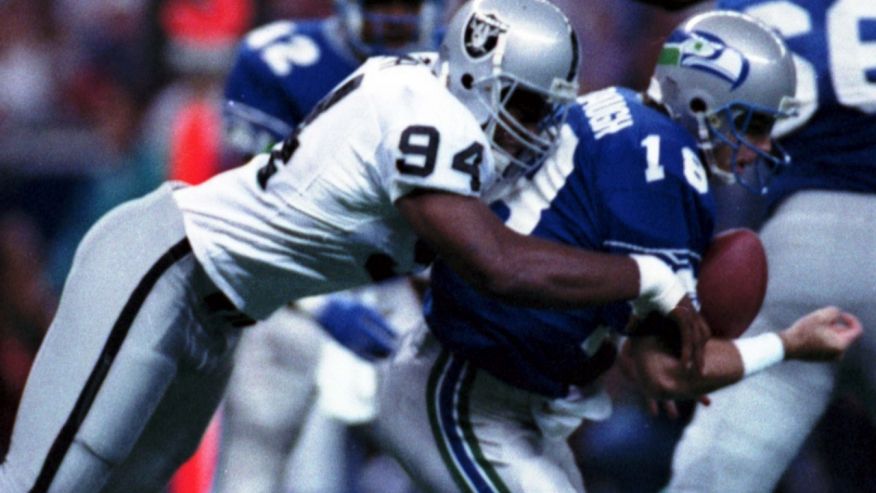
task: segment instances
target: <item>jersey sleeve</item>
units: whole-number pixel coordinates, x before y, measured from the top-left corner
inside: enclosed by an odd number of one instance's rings
[[[480,197],[484,189],[492,182],[494,173],[493,155],[482,131],[466,108],[459,102],[430,74],[420,67],[417,73],[398,77],[392,93],[388,87],[373,99],[376,113],[380,115],[382,139],[377,154],[382,180],[391,200],[394,201],[416,189],[429,189],[469,196]]]

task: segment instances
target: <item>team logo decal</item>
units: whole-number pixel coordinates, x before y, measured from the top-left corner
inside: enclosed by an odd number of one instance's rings
[[[677,65],[707,72],[731,83],[731,90],[735,89],[745,81],[749,72],[749,61],[738,51],[728,46],[719,38],[711,34],[700,32],[696,32],[689,36],[685,36],[677,42],[667,43],[660,55],[658,64],[666,64]]]
[[[496,47],[498,43],[499,35],[505,31],[501,22],[492,14],[474,14],[470,19],[465,29],[464,36],[464,44],[466,53],[473,58],[480,58],[485,56],[492,52]]]

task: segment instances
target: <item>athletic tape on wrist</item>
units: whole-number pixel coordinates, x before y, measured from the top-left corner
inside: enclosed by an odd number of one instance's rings
[[[785,354],[783,343],[779,335],[773,332],[769,332],[761,335],[733,340],[740,354],[744,369],[744,376],[748,376],[767,368],[782,361]]]
[[[679,279],[668,265],[654,256],[634,254],[629,256],[637,263],[640,277],[640,289],[639,298],[635,304],[637,311],[641,310],[643,304],[657,310],[665,315],[677,306],[680,300],[685,296],[686,292]]]

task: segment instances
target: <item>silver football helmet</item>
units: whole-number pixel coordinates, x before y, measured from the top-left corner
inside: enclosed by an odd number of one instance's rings
[[[460,7],[451,20],[439,51],[438,74],[446,77],[449,90],[469,109],[483,127],[496,157],[499,180],[486,195],[494,196],[525,173],[538,167],[555,148],[560,128],[565,118],[567,103],[573,102],[578,90],[579,47],[575,33],[564,14],[555,6],[545,0],[471,0]]]
[[[422,51],[433,50],[436,43],[437,32],[441,25],[444,4],[442,0],[335,0],[335,9],[350,43],[359,56],[365,57],[377,55],[406,53],[412,51]],[[375,11],[376,6],[398,3],[409,7],[414,14],[388,14]]]
[[[775,121],[793,115],[797,104],[795,99],[796,73],[791,54],[782,40],[768,26],[747,15],[730,11],[714,11],[694,16],[682,24],[669,36],[659,56],[649,94],[660,103],[696,137],[701,150],[713,175],[725,182],[737,182],[757,194],[765,193],[770,177],[791,163],[789,156],[773,141],[771,153],[764,152],[749,140],[748,135],[768,136]],[[714,153],[716,145],[726,145],[731,147],[731,172],[719,169]],[[744,173],[737,161],[739,151],[743,146],[750,149],[758,156],[754,165]]]

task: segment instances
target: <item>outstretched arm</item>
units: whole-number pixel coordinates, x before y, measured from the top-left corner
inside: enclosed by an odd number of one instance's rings
[[[710,334],[707,324],[696,311],[677,277],[669,267],[653,257],[614,255],[575,248],[516,233],[504,225],[487,206],[475,198],[440,192],[418,191],[397,199],[396,206],[422,240],[426,241],[456,272],[475,287],[505,301],[533,306],[552,307],[576,307],[626,300],[640,299],[676,322],[682,338],[682,361],[688,368],[694,364],[702,369],[702,348]]]
[[[492,211],[478,200],[451,194],[432,192],[413,193],[398,200],[397,205],[420,238],[425,241],[463,278],[477,288],[511,303],[556,308],[607,303],[612,301],[634,299],[639,296],[639,275],[636,263],[628,256],[610,255],[578,249],[557,243],[519,234],[506,227]]]
[[[826,307],[807,314],[796,321],[792,326],[777,333],[769,333],[753,337],[734,340],[710,339],[705,346],[705,365],[701,374],[697,375],[684,371],[679,359],[667,344],[655,336],[628,338],[621,352],[622,364],[626,375],[636,380],[646,396],[655,399],[682,399],[697,398],[714,390],[736,382],[748,375],[783,360],[828,361],[839,359],[850,345],[861,335],[863,328],[856,317],[835,307]]]

